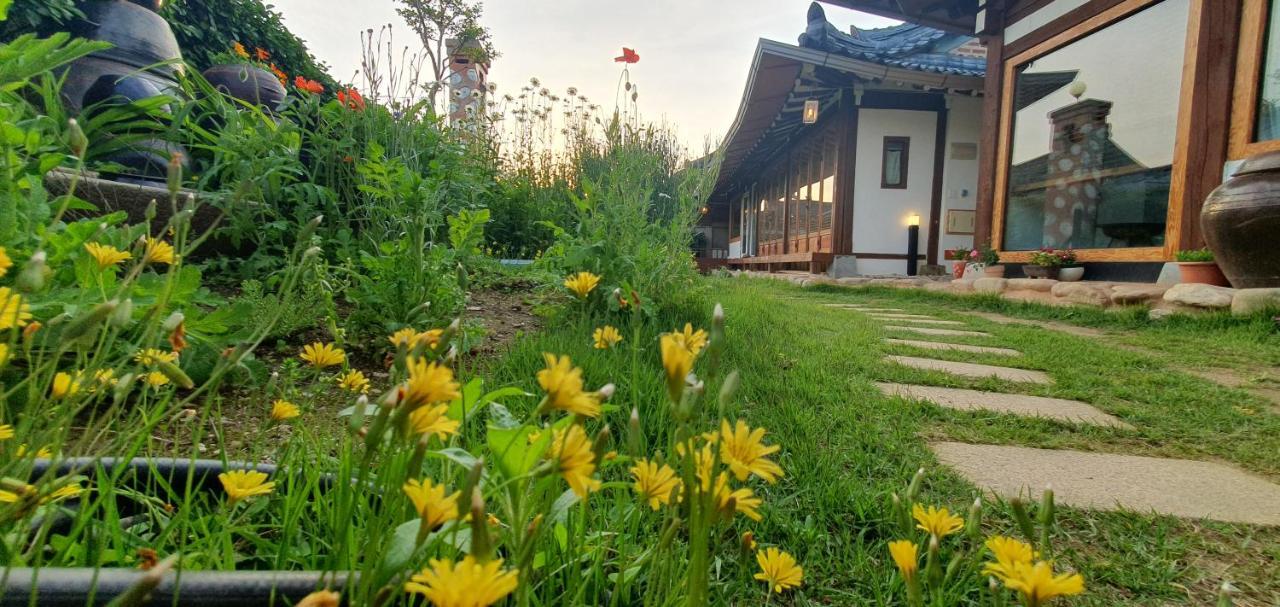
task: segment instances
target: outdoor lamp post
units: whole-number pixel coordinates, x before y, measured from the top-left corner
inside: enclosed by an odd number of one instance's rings
[[[907,276],[913,276],[917,275],[917,264],[919,235],[920,215],[917,213],[912,213],[907,217],[908,233],[907,258]]]

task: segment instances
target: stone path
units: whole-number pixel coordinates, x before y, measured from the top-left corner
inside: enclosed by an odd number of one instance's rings
[[[960,410],[985,410],[1031,417],[1041,417],[1071,422],[1131,429],[1132,427],[1115,417],[1101,411],[1086,403],[1071,400],[961,389],[888,383],[876,383],[877,387],[887,395],[894,395],[912,399],[928,401],[943,407]]]
[[[962,376],[980,378],[994,377],[1005,381],[1026,383],[1051,384],[1053,380],[1043,372],[997,366],[949,361],[905,356],[889,355],[884,359],[898,364],[918,369],[940,371]]]
[[[929,445],[941,461],[959,472],[975,484],[1004,497],[1036,496],[1051,483],[1056,503],[1063,505],[1103,510],[1128,510],[1260,525],[1280,525],[1280,486],[1232,467],[1209,462],[1020,447],[940,442]]]
[[[867,310],[858,310],[867,313],[871,316],[878,318],[891,319],[921,319],[938,320],[934,316],[915,314],[898,313],[874,312]]]
[[[1007,348],[982,346],[904,339],[885,338],[884,341],[889,344],[911,346],[924,349],[960,351],[972,353],[1000,355],[1007,356],[1020,356],[1021,352]]]
[[[870,315],[871,318],[884,321],[893,321],[911,324],[909,323],[932,325],[963,326],[965,323],[957,321],[923,318],[912,318],[890,317],[879,315]]]
[[[888,330],[912,332],[923,335],[940,336],[961,336],[984,337],[990,337],[989,333],[975,331],[922,327],[918,327],[894,325],[886,325],[884,328]]]

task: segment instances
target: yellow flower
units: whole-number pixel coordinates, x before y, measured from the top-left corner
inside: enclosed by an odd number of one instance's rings
[[[110,368],[105,369],[99,369],[94,372],[94,382],[100,386],[107,386],[115,383],[116,379],[115,370]]]
[[[234,42],[232,50],[235,55],[243,59],[248,59],[250,56],[247,50],[242,43],[238,42]]]
[[[179,355],[175,352],[169,352],[154,348],[146,348],[135,354],[134,360],[140,364],[147,366],[155,365],[161,362],[170,363],[175,363]]]
[[[745,481],[751,473],[770,483],[776,482],[777,478],[783,475],[783,470],[775,463],[765,457],[781,449],[776,445],[765,446],[762,441],[765,433],[765,428],[751,429],[744,421],[738,420],[732,429],[727,420],[722,420],[720,435],[720,454],[722,461],[731,469],[738,481]]]
[[[698,356],[706,345],[707,341],[707,335],[706,331],[700,329],[695,331],[690,323],[686,323],[683,331],[673,331],[669,334],[675,338],[676,342],[682,345],[694,357]]]
[[[11,424],[0,424],[0,440],[5,440],[13,438],[15,436],[15,432]]]
[[[991,552],[997,561],[985,563],[982,573],[989,576],[994,576],[1002,580],[1006,580],[1012,577],[1016,564],[1030,564],[1037,556],[1031,545],[1016,539],[1002,536],[994,536],[986,540],[985,545]]]
[[[446,522],[458,518],[458,499],[462,492],[459,491],[447,496],[445,485],[435,485],[428,479],[421,481],[410,479],[402,486],[402,491],[409,497],[422,520],[422,524],[433,530],[438,528]]]
[[[741,547],[747,552],[752,552],[756,551],[758,545],[753,532],[751,531],[746,531],[741,536]]]
[[[40,504],[46,504],[61,501],[70,498],[79,496],[85,489],[77,483],[62,486],[39,500]]]
[[[1084,591],[1084,580],[1080,574],[1068,574],[1054,575],[1051,563],[1043,561],[1033,563],[1015,563],[1012,575],[1004,580],[1006,587],[1023,594],[1029,606],[1036,607],[1056,597],[1080,594]]]
[[[608,325],[595,329],[593,334],[594,346],[597,349],[610,349],[623,340],[623,338],[615,327]]]
[[[309,594],[297,603],[295,607],[339,607],[341,603],[341,593],[327,590],[320,590]]]
[[[69,374],[64,372],[58,372],[54,378],[50,389],[51,397],[57,399],[67,398],[75,395],[79,392],[80,388],[79,382]]]
[[[634,488],[642,501],[646,501],[654,511],[658,510],[661,504],[670,504],[674,496],[678,501],[682,488],[682,482],[671,467],[667,465],[660,465],[641,458],[630,470],[635,479]]]
[[[753,490],[747,487],[734,490],[729,487],[729,475],[723,472],[717,477],[714,495],[718,510],[726,518],[731,517],[735,511],[740,513],[754,521],[761,521],[762,517],[757,510],[762,503],[762,499],[755,496]]]
[[[599,284],[600,277],[589,272],[583,271],[569,277],[564,281],[564,286],[576,295],[580,299],[585,299],[590,292]]]
[[[660,339],[660,350],[664,369],[666,373],[669,394],[673,402],[678,402],[683,392],[687,377],[692,369],[695,356],[672,334],[663,334]]]
[[[488,607],[500,601],[518,587],[518,570],[502,570],[503,559],[494,559],[482,564],[469,555],[456,565],[449,559],[430,559],[428,567],[413,576],[404,586],[406,592],[424,595],[435,607]]]
[[[6,490],[0,490],[0,503],[14,503],[18,502],[21,496],[16,493]]]
[[[566,429],[554,431],[552,445],[548,455],[550,459],[557,459],[559,471],[570,487],[579,497],[586,497],[590,492],[598,489],[601,484],[600,480],[591,478],[596,468],[592,443],[580,425],[574,424]]]
[[[158,371],[152,371],[147,374],[145,378],[147,385],[154,387],[158,387],[166,385],[170,383],[170,379],[165,374]]]
[[[761,572],[754,575],[755,579],[764,581],[769,585],[772,592],[779,593],[792,588],[798,587],[802,584],[803,570],[791,555],[776,548],[770,547],[763,551],[757,552],[756,556]]]
[[[443,331],[439,329],[433,329],[423,332],[418,332],[414,329],[410,327],[399,329],[388,338],[392,345],[397,347],[404,346],[411,349],[420,343],[425,343],[430,349],[434,349],[438,345],[443,334]]]
[[[218,477],[232,504],[246,498],[269,494],[274,490],[275,482],[267,482],[268,475],[262,472],[251,470],[236,470],[222,473]]]
[[[420,407],[409,414],[408,422],[411,431],[415,434],[434,434],[442,441],[451,435],[456,434],[461,422],[448,417],[449,404],[440,404],[435,406],[426,406]]]
[[[24,302],[21,294],[13,293],[9,287],[0,287],[0,330],[26,326],[28,322],[32,317],[28,303]]]
[[[151,263],[167,264],[171,265],[175,263],[177,258],[173,246],[163,240],[147,237],[144,252],[144,262]]]
[[[412,409],[429,404],[452,401],[461,397],[459,383],[455,381],[453,372],[449,367],[433,362],[412,358],[406,362],[409,376],[404,389],[406,406]]]
[[[304,347],[300,358],[317,368],[323,368],[341,364],[346,360],[344,351],[330,343],[315,342]]]
[[[895,564],[904,578],[910,580],[918,570],[918,548],[916,544],[907,540],[898,540],[889,543],[888,547],[893,560]]]
[[[6,275],[8,270],[13,266],[13,263],[4,247],[0,247],[0,278]]]
[[[913,506],[913,517],[918,523],[917,528],[925,531],[932,535],[942,538],[964,528],[964,518],[950,514],[946,508],[939,509],[931,505],[927,510],[918,503]]]
[[[7,344],[0,343],[0,366],[3,366],[8,361],[9,353],[9,348]]]
[[[537,372],[537,378],[540,385],[547,394],[546,406],[575,414],[593,418],[599,416],[601,412],[598,394],[585,392],[581,369],[574,367],[568,356],[557,357],[549,353],[544,353],[546,368]]]
[[[336,379],[339,386],[342,389],[358,393],[368,393],[370,386],[370,382],[364,374],[358,370],[350,370],[344,374],[339,375]]]
[[[53,453],[48,447],[41,447],[35,451],[35,455],[37,458],[48,459],[52,457]],[[21,458],[28,454],[28,445],[24,443],[19,445],[15,451],[15,456]]]
[[[274,421],[281,422],[300,416],[300,408],[287,400],[279,399],[273,402],[270,416]]]
[[[86,243],[84,247],[95,261],[100,270],[104,270],[132,258],[132,254],[126,251],[122,251],[112,246],[98,243]]]

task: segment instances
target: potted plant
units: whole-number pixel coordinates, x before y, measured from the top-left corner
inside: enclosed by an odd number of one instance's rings
[[[1044,248],[1031,254],[1030,263],[1022,266],[1025,275],[1030,278],[1060,279],[1063,271],[1067,269],[1077,269],[1075,252],[1071,250],[1058,250],[1051,248]],[[1069,281],[1079,280],[1083,273],[1083,268],[1078,268],[1078,272],[1072,272],[1073,276]]]
[[[236,42],[230,52],[215,57],[218,63],[203,72],[203,76],[213,88],[233,98],[273,111],[282,105],[287,95],[287,91],[285,87],[287,76],[270,61],[272,54],[261,48],[255,48],[252,53],[240,43]]]
[[[969,251],[969,262],[977,268],[981,269],[985,277],[994,277],[998,278],[1004,276],[1005,267],[999,263],[999,254],[987,243],[985,243]]]
[[[1202,249],[1178,251],[1174,256],[1178,263],[1182,283],[1199,283],[1217,286],[1231,286],[1216,263],[1213,252],[1207,248]]]
[[[1076,282],[1082,279],[1086,269],[1078,263],[1076,254],[1070,247],[1065,251],[1059,251],[1062,262],[1058,275],[1058,280],[1066,282]]]
[[[967,249],[948,249],[944,251],[944,258],[953,262],[952,272],[954,278],[958,279],[962,278],[965,272],[967,264],[966,260],[969,250]]]

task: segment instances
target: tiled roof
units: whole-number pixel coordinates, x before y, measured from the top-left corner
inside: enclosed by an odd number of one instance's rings
[[[971,40],[971,37],[953,34],[925,26],[907,23],[890,27],[857,31],[853,34],[844,33],[828,21],[821,6],[814,1],[808,12],[808,26],[799,39],[800,46],[891,66],[919,71],[982,77],[985,73],[986,63],[984,59],[947,52]]]

